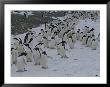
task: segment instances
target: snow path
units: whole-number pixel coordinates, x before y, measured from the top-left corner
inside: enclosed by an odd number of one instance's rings
[[[57,54],[57,50],[55,49],[51,49],[43,48],[43,50],[45,50],[47,52],[48,56],[51,56],[52,58],[49,57],[48,59],[48,69],[42,69],[41,66],[36,66],[32,63],[28,63],[27,66],[27,71],[23,72],[16,72],[16,68],[15,65],[12,66],[11,71],[11,76],[26,77],[50,77],[48,76],[55,77],[67,77],[65,76],[70,77],[68,76],[73,77],[86,77],[86,76],[88,77],[97,76],[95,75],[100,76],[100,48],[99,48],[96,50],[91,50],[91,48],[90,47],[86,47],[80,44],[82,43],[78,41],[75,44],[75,48],[73,49],[69,49],[66,53],[69,58],[60,58],[59,54],[58,56]],[[95,28],[95,34],[97,35],[100,31],[100,25],[99,21],[95,22],[90,22],[92,21],[88,20],[86,22],[81,20],[77,26],[77,28],[81,28],[80,29],[84,28],[85,25],[89,26],[91,29],[91,27]],[[43,25],[39,26],[41,27],[33,28],[33,31],[36,31],[37,35],[40,31],[39,30],[45,26]],[[19,35],[17,36],[21,38],[21,39],[23,38],[25,34],[24,35],[22,34],[23,35]]]

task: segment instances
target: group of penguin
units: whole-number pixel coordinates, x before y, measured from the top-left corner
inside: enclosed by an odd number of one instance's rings
[[[48,67],[48,57],[47,52],[42,48],[52,49],[56,49],[57,50],[57,54],[62,58],[70,58],[66,55],[66,51],[68,51],[70,49],[74,49],[75,44],[77,40],[81,41],[82,45],[85,45],[86,47],[90,47],[94,50],[98,49],[97,48],[97,41],[94,33],[94,29],[89,29],[88,25],[87,27],[86,25],[82,31],[79,29],[76,31],[75,32],[77,23],[75,19],[74,21],[74,15],[73,18],[70,18],[68,17],[63,20],[57,19],[52,21],[51,23],[45,24],[45,29],[41,29],[40,32],[41,33],[36,34],[36,32],[31,31],[32,27],[31,29],[30,27],[30,31],[26,33],[24,39],[22,40],[18,37],[14,36],[16,37],[13,38],[14,42],[11,46],[11,55],[12,57],[11,62],[12,66],[14,63],[16,66],[16,71],[18,72],[22,72],[27,71],[26,66],[28,62],[32,62],[35,64],[33,65],[38,65],[42,67],[43,69],[47,69]],[[100,33],[97,38],[100,39],[99,37]],[[36,45],[33,45],[33,43],[36,43]],[[43,48],[42,47],[43,45]]]

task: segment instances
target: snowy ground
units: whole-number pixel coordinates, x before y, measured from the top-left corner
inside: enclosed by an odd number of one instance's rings
[[[51,49],[43,48],[43,50],[46,50],[48,56],[51,56],[52,58],[49,57],[48,60],[48,69],[42,69],[41,66],[36,66],[32,63],[28,63],[27,66],[27,71],[23,72],[16,72],[16,68],[15,65],[12,66],[11,71],[11,76],[28,77],[50,77],[48,76],[57,77],[67,77],[65,76],[70,77],[68,76],[75,77],[85,77],[100,76],[100,48],[99,48],[96,50],[91,50],[91,48],[90,47],[86,47],[80,44],[82,43],[78,41],[75,44],[75,48],[73,49],[69,49],[66,53],[69,58],[63,58],[63,59],[58,55],[57,54],[57,50],[55,49]],[[95,34],[97,35],[100,31],[100,25],[99,21],[93,22],[90,21],[92,20],[86,20],[88,21],[81,20],[77,26],[77,28],[81,28],[79,29],[85,28],[83,27],[87,25],[91,28],[95,28]],[[42,29],[40,28],[45,26],[43,25],[40,26],[41,27],[34,28],[33,27],[33,31],[37,31],[38,34],[39,30],[40,29]],[[20,38],[24,37],[24,35],[19,35]]]

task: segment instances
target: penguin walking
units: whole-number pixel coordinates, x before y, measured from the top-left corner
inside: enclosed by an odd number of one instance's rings
[[[45,37],[44,36],[42,42],[44,43],[44,47],[48,47],[47,48],[49,47],[48,43],[48,39]]]
[[[71,50],[72,49],[74,48],[74,43],[72,39],[72,36],[69,36],[68,40],[68,44]]]
[[[80,39],[78,40],[82,41],[83,33],[82,31],[80,34]]]
[[[76,41],[76,33],[72,33],[72,38],[74,44]]]
[[[65,45],[65,41],[63,41],[59,44],[61,44],[59,48],[59,53],[61,56],[61,58],[68,58],[66,55]]]
[[[49,48],[54,49],[56,45],[55,42],[55,38],[53,37],[51,37],[51,41],[49,43]]]
[[[80,30],[79,28],[76,34],[76,37],[78,41],[80,37]]]
[[[35,49],[34,47],[33,53],[34,65],[40,65],[41,56],[41,52],[39,48],[37,46]]]
[[[91,46],[92,50],[96,50],[97,48],[97,43],[95,39],[93,39],[91,43]]]
[[[48,67],[48,59],[46,51],[43,51],[41,55],[42,55],[41,58],[40,63],[43,69],[47,69]]]
[[[24,53],[22,53],[17,57],[17,61],[16,65],[17,71],[15,72],[22,72],[27,71],[26,68],[26,63],[25,59],[27,54],[23,52]]]
[[[86,45],[86,42],[87,38],[85,34],[82,38],[82,45]]]
[[[86,42],[86,46],[89,47],[91,46],[91,36],[88,36]]]

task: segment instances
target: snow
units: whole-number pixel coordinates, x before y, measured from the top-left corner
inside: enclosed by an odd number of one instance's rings
[[[48,56],[49,56],[48,61],[48,69],[42,69],[41,66],[35,65],[31,62],[27,63],[27,71],[23,72],[16,72],[16,66],[14,65],[12,65],[11,70],[11,76],[24,77],[50,77],[48,76],[55,77],[91,77],[100,76],[100,50],[99,46],[98,49],[94,50],[93,50],[89,47],[84,47],[86,46],[82,45],[80,41],[76,41],[75,46],[75,48],[73,49],[69,49],[66,53],[69,58],[62,58],[58,55],[57,54],[57,50],[55,49],[50,49],[44,48],[42,49],[46,51]],[[99,20],[95,22],[94,22],[90,20],[80,20],[77,26],[77,30],[79,27],[79,29],[83,29],[86,25],[90,27],[91,28],[95,28],[95,35],[97,36],[100,31],[100,25]],[[33,28],[32,31],[35,31],[37,35],[39,33],[41,28],[44,28],[44,25],[42,25],[36,28]],[[16,37],[21,37],[19,38],[23,39],[25,34],[21,34]],[[34,45],[36,44],[34,40]]]

